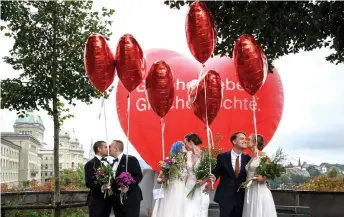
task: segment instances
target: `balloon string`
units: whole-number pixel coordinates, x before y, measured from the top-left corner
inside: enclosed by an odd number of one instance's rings
[[[208,117],[207,99],[207,89],[206,80],[204,77],[204,93],[205,111],[205,116],[207,136],[208,143],[208,147],[209,155],[211,155],[211,151],[213,147],[213,138],[211,130],[209,126]],[[212,169],[211,162],[209,162],[209,174],[212,174]],[[213,181],[211,181],[212,187],[213,189]]]
[[[162,156],[164,160],[165,158],[165,153],[164,138],[165,123],[165,122],[163,118],[160,119],[161,124],[161,128],[162,132],[161,130],[162,134]]]
[[[198,91],[198,87],[201,80],[203,73],[204,75],[205,69],[205,65],[203,64],[199,73],[198,80],[197,78],[197,83],[195,91],[195,95],[193,99],[191,99],[191,94],[190,92],[188,96],[190,104],[194,102],[196,100]]]
[[[104,118],[104,122],[105,132],[107,144],[107,151],[108,153],[107,152],[108,157],[110,155],[109,152],[109,147],[108,132],[107,123],[106,112],[106,108],[105,104],[106,106],[105,97],[105,92],[102,98],[101,107],[98,118],[99,120],[101,117],[101,113],[103,108]],[[111,177],[109,177],[108,183],[109,185],[111,181]],[[106,196],[106,194],[104,194],[104,199]],[[107,190],[106,188],[105,190]]]
[[[130,93],[128,94],[127,103],[127,126],[128,126],[127,130],[127,134],[126,151],[126,172],[128,172],[128,160],[129,156],[128,158],[129,150],[129,141],[130,125]]]
[[[256,142],[257,144],[258,138],[257,130],[256,115],[257,103],[254,95],[253,98],[254,105],[253,112],[253,117],[254,129]]]

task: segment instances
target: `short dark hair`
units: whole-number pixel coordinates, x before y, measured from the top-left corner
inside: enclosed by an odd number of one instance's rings
[[[100,148],[103,144],[104,143],[106,142],[104,141],[98,141],[94,143],[93,148],[95,154],[99,153],[98,152],[98,148]]]
[[[195,144],[194,145],[198,146],[198,145],[202,144],[202,139],[195,133],[191,133],[187,134],[184,138],[189,142],[191,141]]]
[[[119,144],[118,147],[121,152],[125,151],[124,150],[124,143],[120,140],[113,140],[113,142],[115,142]]]
[[[255,134],[252,134],[253,138],[253,141],[258,144],[257,145],[258,150],[262,151],[264,148],[264,138],[261,134],[257,134],[257,140],[256,142],[256,138]]]
[[[231,143],[234,145],[233,141],[236,140],[238,135],[240,134],[244,134],[246,137],[246,133],[244,132],[239,131],[234,133],[233,133],[231,137],[230,138]]]

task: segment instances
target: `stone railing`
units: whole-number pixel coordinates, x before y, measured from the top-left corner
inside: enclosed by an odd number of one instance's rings
[[[310,207],[312,217],[344,217],[344,212],[343,206],[344,202],[344,192],[326,192],[304,191],[278,190],[272,190],[272,192],[276,205],[291,206],[306,206]],[[45,207],[53,202],[53,192],[20,192],[18,193],[1,193],[1,210],[18,209],[33,209],[36,207]],[[141,217],[147,217],[150,209],[150,213],[154,204],[152,196],[152,192],[157,175],[152,170],[144,170],[144,178],[140,184],[143,194],[144,199],[141,204]],[[86,206],[86,200],[88,193],[87,189],[86,191],[61,191],[61,207],[69,207]],[[211,207],[212,210],[217,209],[217,206],[212,202]],[[213,217],[218,216],[218,212],[217,214],[210,214],[209,217]],[[214,192],[210,193],[211,202],[213,198]],[[16,201],[16,205],[11,205],[14,201]]]

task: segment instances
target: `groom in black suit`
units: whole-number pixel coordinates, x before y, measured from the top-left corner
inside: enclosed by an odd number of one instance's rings
[[[115,217],[139,217],[140,209],[140,204],[143,198],[141,188],[140,190],[139,184],[143,177],[142,170],[140,166],[139,161],[133,156],[123,154],[124,146],[122,141],[118,140],[114,140],[110,146],[110,155],[114,158],[114,162],[113,167],[116,172],[115,176],[118,177],[122,172],[126,172],[126,159],[128,158],[128,171],[132,176],[136,183],[130,184],[129,188],[123,187],[122,191],[127,193],[127,199],[123,200],[121,205],[119,186],[114,183],[112,187],[115,193],[115,195],[109,198],[111,199],[110,203],[114,210]]]
[[[217,180],[220,176],[220,182],[215,194],[214,201],[219,204],[220,210],[220,217],[242,217],[245,190],[239,186],[245,181],[247,176],[245,168],[250,159],[249,156],[242,152],[246,147],[246,134],[243,132],[236,132],[231,136],[230,140],[233,145],[233,149],[231,151],[224,153],[218,155],[216,167],[214,169],[211,178],[216,178]]]
[[[95,176],[96,170],[100,167],[101,161],[105,161],[105,156],[107,156],[107,146],[106,142],[102,141],[98,141],[94,144],[93,149],[95,153],[95,157],[86,163],[84,168],[85,170],[85,179],[86,185],[90,190],[89,194],[87,198],[87,203],[89,210],[89,217],[107,217],[110,215],[111,207],[107,202],[108,198],[104,198],[104,191],[108,186],[107,184],[100,186],[95,183],[94,174]]]

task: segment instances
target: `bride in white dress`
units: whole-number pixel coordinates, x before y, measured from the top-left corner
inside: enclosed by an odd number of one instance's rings
[[[185,167],[181,172],[181,179],[175,179],[169,184],[167,188],[162,189],[163,191],[164,197],[156,200],[152,213],[152,217],[183,217],[185,212],[184,208],[185,204],[184,201],[185,193],[186,169]],[[179,141],[173,144],[170,151],[170,156],[174,156],[180,154],[185,156],[186,150],[183,142]],[[157,180],[158,184],[162,184],[165,180],[161,172]]]
[[[185,212],[184,217],[208,217],[208,211],[210,199],[209,200],[209,195],[203,192],[206,185],[205,180],[197,180],[194,172],[198,165],[199,164],[202,152],[199,146],[203,142],[198,135],[193,133],[190,133],[185,136],[184,140],[187,150],[192,150],[187,153],[187,180],[185,190],[185,196],[189,193],[196,183],[198,184],[201,183],[201,187],[197,189],[194,195],[193,199],[188,199],[190,198],[185,197],[185,206],[184,205]]]
[[[262,135],[257,135],[257,142],[255,135],[250,135],[248,142],[248,148],[252,151],[253,155],[251,159],[245,168],[247,172],[247,180],[255,179],[246,191],[245,196],[243,212],[243,217],[277,217],[275,205],[271,192],[268,188],[266,182],[266,177],[263,177],[256,174],[256,168],[259,166],[261,158],[266,154],[260,151],[264,148],[264,139]]]

